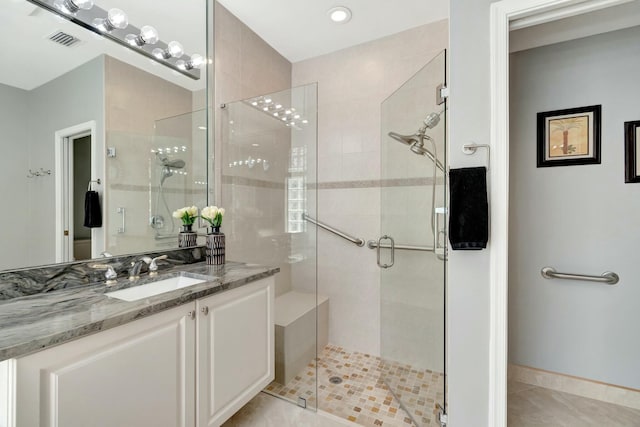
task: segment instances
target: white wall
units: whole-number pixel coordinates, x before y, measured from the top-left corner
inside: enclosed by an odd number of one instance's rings
[[[489,402],[489,362],[490,328],[489,255],[492,246],[489,241],[488,250],[480,251],[450,251],[448,266],[448,397],[450,424],[454,427],[472,426],[477,427],[487,426]],[[450,6],[450,38],[451,52],[450,70],[449,159],[451,168],[482,165],[486,162],[483,154],[468,156],[462,153],[462,145],[472,142],[490,144],[489,10],[492,0],[454,0]]]
[[[640,342],[637,338],[637,326],[640,322],[640,289],[635,285],[640,272],[636,247],[639,235],[640,185],[624,183],[624,121],[640,120],[638,73],[640,66],[640,27],[628,29],[513,54],[511,58],[510,212],[509,295],[509,362],[640,389]],[[602,104],[602,165],[536,168],[536,112],[595,105]],[[549,265],[561,271],[598,275],[608,270],[618,273],[622,279],[617,286],[543,279],[539,269]]]

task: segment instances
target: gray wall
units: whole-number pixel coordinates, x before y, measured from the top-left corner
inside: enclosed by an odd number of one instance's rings
[[[54,169],[54,136],[56,131],[93,120],[97,122],[98,147],[102,143],[104,132],[104,57],[100,56],[85,64],[29,92],[30,143],[29,148],[30,167],[37,168]],[[52,211],[55,204],[55,181],[54,174],[58,171],[53,171],[52,176],[39,180],[37,186],[32,186],[32,192],[30,196],[31,206],[29,242],[30,252],[28,265],[36,265],[55,262],[55,216]],[[98,170],[96,176],[104,176],[102,170]],[[43,215],[43,207],[47,213]],[[100,162],[97,168],[101,169]],[[27,265],[26,261],[21,265]]]
[[[0,270],[22,264],[27,256],[27,245],[24,236],[29,227],[27,210],[30,184],[42,178],[27,179],[27,175],[29,167],[27,156],[28,140],[25,134],[27,111],[27,91],[0,84],[0,144],[3,154],[2,176],[0,180],[0,197],[4,208],[0,210],[0,224],[2,224],[2,240],[5,244],[0,247]]]
[[[517,53],[511,56],[510,214],[509,309],[509,362],[640,389],[640,343],[638,336],[640,289],[636,285],[640,272],[637,245],[639,236],[640,184],[624,184],[624,121],[640,120],[638,72],[640,68],[640,27],[629,29]],[[536,112],[547,111],[602,103],[602,165],[536,168]],[[613,287],[580,282],[545,280],[540,275],[540,268],[548,265],[563,271],[597,275],[609,269],[621,275],[620,283]]]

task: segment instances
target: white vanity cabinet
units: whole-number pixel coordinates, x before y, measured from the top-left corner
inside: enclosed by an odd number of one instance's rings
[[[16,360],[16,427],[109,427],[120,426],[189,427],[218,426],[254,396],[274,378],[273,331],[274,278],[269,277],[232,290],[223,292],[111,329],[21,358]]]
[[[198,394],[198,427],[218,426],[236,412],[274,379],[274,285],[273,278],[269,278],[271,284],[265,287],[264,280],[246,285],[231,291],[198,300],[198,370],[197,386]]]

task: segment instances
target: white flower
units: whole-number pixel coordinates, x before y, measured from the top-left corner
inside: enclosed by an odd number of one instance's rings
[[[219,208],[219,211],[218,211],[221,217],[224,216],[225,212],[225,209],[223,208]]]
[[[218,208],[215,206],[209,206],[202,209],[201,214],[202,217],[209,220],[213,220],[218,213]]]
[[[180,208],[173,212],[172,216],[177,219],[181,219],[184,214],[185,210],[184,208]]]
[[[187,212],[190,216],[194,217],[198,215],[198,209],[196,206],[193,206],[185,208]]]

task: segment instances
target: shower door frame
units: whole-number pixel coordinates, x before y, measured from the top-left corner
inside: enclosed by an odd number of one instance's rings
[[[510,79],[509,62],[509,31],[559,20],[627,3],[632,0],[503,0],[490,5],[490,39],[491,117],[490,130],[493,157],[490,170],[491,192],[491,231],[489,280],[490,290],[489,396],[489,409],[488,426],[507,427],[507,374],[508,274],[509,164],[509,83]]]

